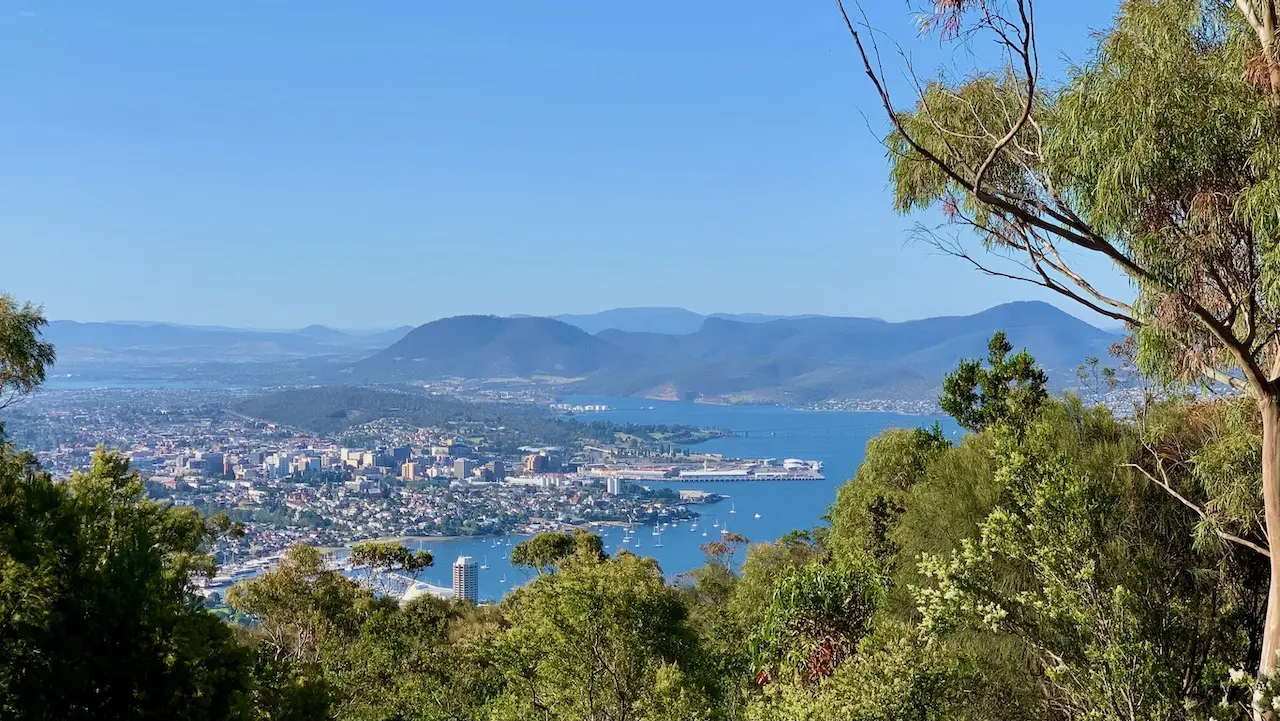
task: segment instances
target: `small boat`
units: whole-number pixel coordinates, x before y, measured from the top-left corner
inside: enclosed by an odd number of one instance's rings
[[[731,502],[731,508],[729,512],[731,514],[736,514],[736,509],[735,505]]]
[[[718,519],[715,519],[712,525],[713,528],[719,528],[720,524],[719,525]]]
[[[625,537],[621,540],[625,543],[629,543],[632,542],[632,538],[629,536],[623,536]]]
[[[707,537],[708,533],[705,531],[703,531],[702,535],[703,537]]]
[[[478,567],[482,570],[486,570],[490,567],[489,566],[487,562],[487,555],[485,555],[482,564]]]
[[[761,514],[757,512],[757,513],[754,514],[754,518],[757,519],[761,518]]]
[[[505,572],[500,579],[500,583],[507,583],[507,578]]]

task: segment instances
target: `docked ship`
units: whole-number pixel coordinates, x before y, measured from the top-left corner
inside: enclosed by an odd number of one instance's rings
[[[680,470],[675,480],[690,482],[729,482],[752,481],[801,481],[824,480],[821,461],[812,461],[797,459],[786,459],[780,467],[771,463],[756,463],[734,467],[711,467],[705,466],[700,469]]]

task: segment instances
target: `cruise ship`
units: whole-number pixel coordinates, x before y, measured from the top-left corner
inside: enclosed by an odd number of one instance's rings
[[[730,468],[721,467],[683,470],[678,473],[676,480],[694,482],[782,481],[825,480],[821,471],[822,465],[821,461],[809,461],[798,459],[786,459],[780,467],[770,464],[754,464]]]

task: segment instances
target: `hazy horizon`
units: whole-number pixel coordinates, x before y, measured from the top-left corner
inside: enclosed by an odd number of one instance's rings
[[[784,314],[759,311],[729,311],[719,310],[704,312],[676,306],[628,306],[604,308],[596,311],[537,314],[516,312],[507,314],[489,313],[464,313],[426,318],[417,322],[381,325],[345,326],[321,321],[294,326],[272,326],[238,325],[226,323],[193,323],[161,319],[124,319],[84,320],[76,318],[50,318],[54,322],[99,323],[129,325],[161,325],[210,329],[244,330],[268,332],[294,332],[317,326],[352,334],[376,333],[406,327],[415,327],[444,318],[473,315],[495,315],[499,317],[512,317],[525,316],[555,318],[563,316],[583,317],[618,311],[670,310],[687,312],[707,317],[716,315],[739,316],[777,316],[782,319],[808,316],[859,318],[881,320],[891,323],[900,323],[938,317],[967,316],[1009,303],[1028,302],[1043,302],[1098,328],[1113,330],[1122,326],[1098,315],[1075,312],[1076,306],[1031,299],[1014,299],[966,313],[943,313],[898,319],[889,319],[874,315],[805,313]]]

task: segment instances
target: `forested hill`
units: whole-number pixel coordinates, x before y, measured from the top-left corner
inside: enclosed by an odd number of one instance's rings
[[[550,417],[544,409],[532,405],[497,403],[473,403],[445,397],[353,387],[325,387],[280,391],[242,402],[231,409],[245,416],[314,433],[331,434],[380,419],[394,419],[419,427],[465,427],[469,424],[482,424],[491,429],[503,428],[492,438],[516,446],[526,444],[568,444],[591,438],[611,441],[618,431],[649,437],[657,435],[672,442],[692,437],[693,428],[674,426],[635,426],[600,422],[582,423],[574,420]]]

